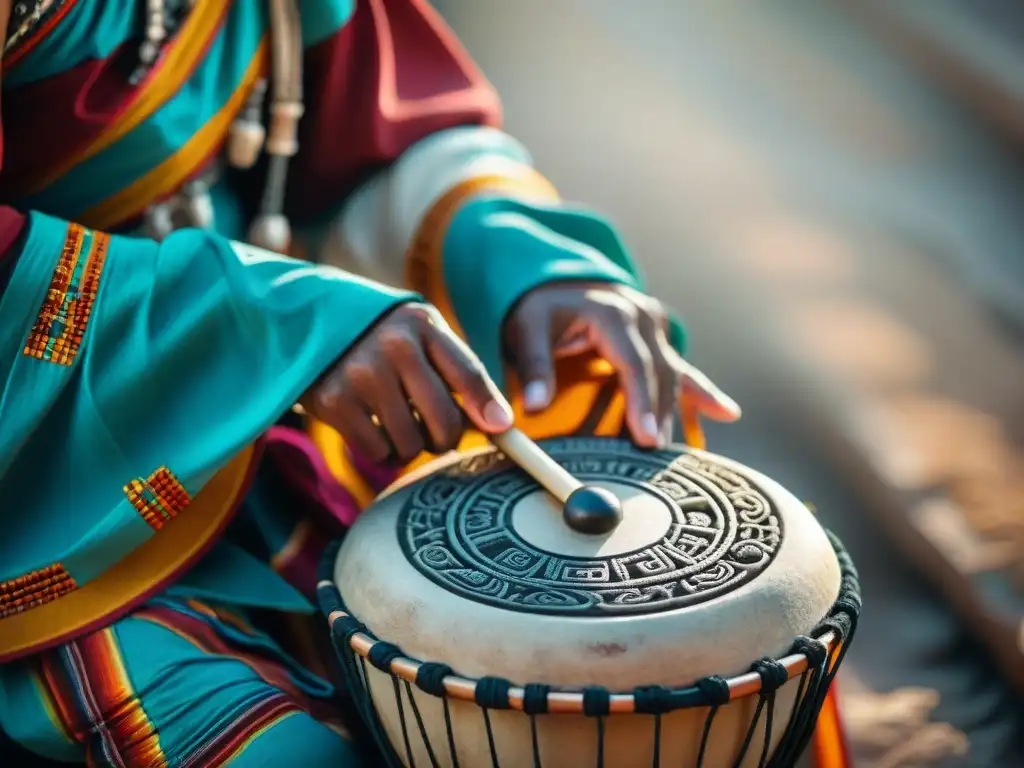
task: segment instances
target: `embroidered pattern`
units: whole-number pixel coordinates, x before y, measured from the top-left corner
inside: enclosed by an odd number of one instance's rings
[[[192,498],[170,470],[162,467],[145,479],[135,479],[123,488],[125,494],[138,512],[153,529],[159,530],[168,522],[173,519],[191,503]]]
[[[61,256],[42,306],[24,349],[24,354],[35,359],[67,366],[72,364],[80,348],[99,288],[99,282],[109,246],[109,235],[94,232],[70,223]]]
[[[58,563],[0,583],[0,620],[52,601],[76,589],[77,585],[68,572]]]

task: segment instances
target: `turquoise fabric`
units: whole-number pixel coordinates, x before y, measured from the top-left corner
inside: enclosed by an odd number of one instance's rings
[[[81,585],[154,534],[129,504],[122,489],[126,482],[168,466],[190,493],[196,493],[223,465],[276,421],[325,370],[385,312],[414,296],[335,270],[289,259],[195,230],[176,233],[161,244],[129,237],[112,237],[97,298],[79,354],[71,367],[38,360],[21,353],[29,332],[35,322],[63,246],[67,223],[41,214],[31,214],[27,243],[0,305],[0,362],[5,387],[0,405],[0,499],[18,499],[17,506],[3,505],[0,544],[0,579],[11,578],[59,560]]]
[[[140,38],[144,21],[140,13],[138,0],[76,0],[60,24],[4,75],[4,87],[15,87],[39,81],[61,73],[83,62],[104,59],[112,55],[120,46]],[[303,45],[312,46],[324,41],[344,26],[354,13],[355,0],[299,0]],[[244,2],[235,4],[263,11],[265,3]]]
[[[266,31],[266,9],[263,3],[233,2],[220,32],[216,34],[201,63],[176,93],[149,117],[118,141],[92,157],[77,164],[59,179],[38,193],[19,202],[25,208],[51,212],[75,220],[97,203],[119,192],[180,151],[192,138],[198,129],[216,115],[240,85]]]
[[[103,642],[88,641],[43,652],[39,657],[0,666],[0,729],[31,752],[54,760],[81,765],[131,765],[324,766],[351,768],[360,764],[352,745],[326,722],[339,723],[342,715],[332,705],[333,687],[291,658],[268,635],[252,627],[243,611],[217,614],[180,599],[161,597],[147,602],[130,615],[114,623]],[[52,716],[51,696],[79,727],[79,733],[68,735]],[[40,666],[49,672],[44,679],[39,674]]]
[[[504,364],[501,336],[503,323],[516,302],[532,289],[548,283],[564,281],[603,281],[643,289],[643,277],[612,224],[591,210],[562,204],[538,204],[503,196],[481,196],[463,206],[454,217],[443,244],[444,277],[453,308],[469,342],[496,381],[504,385]],[[671,340],[681,353],[685,351],[685,336],[682,325],[673,318]]]
[[[13,67],[4,73],[4,88],[29,84],[64,72],[84,62],[106,58],[115,52],[119,47],[133,38],[140,38],[144,21],[137,0],[76,0],[59,24]]]
[[[262,2],[233,2],[197,67],[180,89],[151,115],[109,147],[77,165],[47,187],[19,202],[21,208],[40,210],[74,220],[80,219],[92,206],[124,189],[182,150],[200,127],[214,117],[237,89],[268,30],[266,4]],[[4,77],[4,88],[26,85],[59,74],[86,61],[109,57],[123,44],[141,37],[143,20],[137,0],[78,0],[62,21]],[[344,27],[353,14],[355,0],[303,0],[300,5],[303,42],[308,47],[324,41]]]
[[[267,563],[258,559],[243,548],[223,538],[204,557],[164,591],[167,596],[182,598],[192,598],[241,606],[296,613],[313,613],[316,607],[295,588],[271,569]],[[250,492],[237,520],[245,520],[250,511],[248,506],[259,501],[259,493]]]
[[[355,0],[300,0],[299,9],[303,44],[308,48],[326,40],[345,25],[351,17],[355,9]]]

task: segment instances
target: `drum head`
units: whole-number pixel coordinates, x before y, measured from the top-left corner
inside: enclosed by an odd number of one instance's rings
[[[408,656],[447,663],[461,675],[477,677],[497,674],[514,681],[540,680],[555,686],[585,686],[598,682],[610,690],[627,690],[639,685],[685,686],[704,676],[746,672],[753,660],[788,653],[796,636],[808,633],[828,612],[839,592],[841,570],[825,533],[803,503],[767,477],[721,457],[681,447],[647,452],[618,439],[566,438],[543,442],[544,449],[582,481],[612,490],[623,502],[623,523],[606,535],[575,533],[563,521],[561,507],[528,476],[493,449],[441,458],[392,488],[354,524],[338,555],[334,578],[348,607],[376,636],[396,642]]]

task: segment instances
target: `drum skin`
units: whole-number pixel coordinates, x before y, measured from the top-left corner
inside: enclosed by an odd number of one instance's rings
[[[443,457],[401,480],[357,520],[337,556],[334,579],[350,611],[379,638],[395,644],[413,659],[446,663],[463,677],[501,676],[518,685],[533,682],[571,689],[594,685],[625,694],[644,684],[683,688],[708,675],[741,675],[759,658],[781,658],[828,613],[840,590],[840,566],[824,531],[803,503],[768,477],[727,459],[679,446],[663,451],[645,452],[617,439],[569,438],[544,442],[546,450],[583,481],[609,487],[623,499],[624,521],[612,534],[597,536],[574,533],[563,522],[559,506],[492,448]],[[595,765],[598,744],[593,717],[559,714],[536,717],[544,763],[570,768]],[[652,715],[628,714],[604,717],[606,766],[651,766],[654,749]],[[703,765],[732,765],[754,716],[757,695],[731,702],[716,712]],[[677,710],[661,717],[662,765],[696,765],[708,709]],[[489,711],[501,766],[533,766],[530,719],[519,711]],[[450,701],[460,766],[492,765],[481,709],[475,703]],[[393,745],[404,744],[392,678],[368,666],[368,682],[376,709]],[[442,701],[411,687],[439,763],[449,765]],[[799,677],[776,691],[771,744],[781,738],[795,701]],[[766,725],[763,713],[743,765],[758,765]],[[408,730],[417,766],[431,763],[415,723]]]

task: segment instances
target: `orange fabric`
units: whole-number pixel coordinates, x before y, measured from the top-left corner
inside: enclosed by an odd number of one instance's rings
[[[836,683],[834,680],[832,686],[824,702],[812,740],[812,752],[814,768],[853,768],[840,715]]]
[[[463,335],[444,279],[443,244],[452,220],[462,205],[474,197],[487,193],[513,194],[524,198],[556,201],[560,198],[554,187],[539,173],[533,172],[521,178],[494,175],[469,178],[455,185],[435,202],[422,221],[406,256],[405,279],[407,287],[420,293],[431,303],[435,305],[455,331]]]
[[[77,701],[76,683],[88,685],[89,694],[98,707],[110,712],[105,721],[107,738],[127,765],[142,765],[163,768],[169,764],[161,744],[160,735],[142,704],[126,668],[114,631],[110,627],[82,636],[71,646],[79,658],[78,674],[84,676],[78,680],[70,679],[58,653],[42,653],[39,663],[46,684],[47,704],[58,714],[62,728],[74,741],[85,744],[90,742],[95,724],[83,720]],[[90,750],[86,761],[88,765],[98,764]]]

